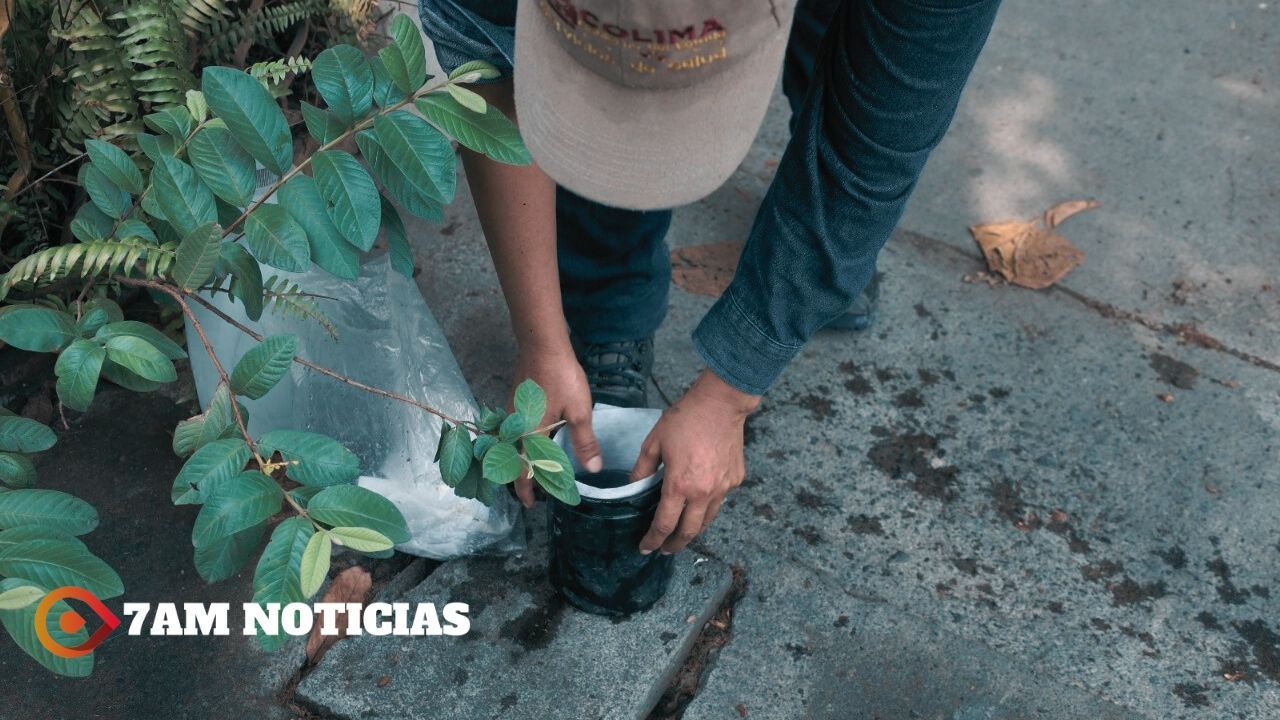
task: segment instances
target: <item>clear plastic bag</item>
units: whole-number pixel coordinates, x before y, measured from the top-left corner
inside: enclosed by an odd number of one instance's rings
[[[442,425],[440,418],[402,402],[380,397],[294,364],[288,376],[260,400],[242,399],[250,415],[248,426],[253,436],[279,428],[313,431],[336,439],[359,456],[363,467],[358,484],[390,499],[404,513],[412,538],[397,549],[412,554],[443,560],[477,552],[502,553],[521,551],[525,545],[518,504],[505,492],[497,493],[492,507],[457,496],[443,481],[433,458]],[[289,333],[299,337],[299,355],[349,378],[409,397],[454,417],[473,419],[478,408],[441,330],[415,283],[391,269],[389,255],[367,261],[357,280],[344,280],[317,268],[303,273],[284,273],[264,266],[264,278],[273,274],[297,283],[304,291],[326,297],[313,299],[317,307],[336,327],[337,339],[315,320],[265,309],[259,322],[248,321],[241,306],[222,292],[207,297],[217,308],[264,335]],[[198,305],[192,306],[227,371],[257,342]],[[219,379],[205,353],[196,351],[189,354],[201,405],[207,407]],[[200,348],[199,338],[187,327],[188,347]]]

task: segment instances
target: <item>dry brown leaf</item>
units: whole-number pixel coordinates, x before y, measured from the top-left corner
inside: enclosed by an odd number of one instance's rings
[[[1034,289],[1048,288],[1084,261],[1084,253],[1060,235],[1045,229],[1035,222],[1012,220],[971,226],[970,231],[982,250],[989,268],[1014,284]]]
[[[743,248],[743,243],[734,241],[688,246],[676,249],[670,255],[674,283],[688,292],[718,297],[725,291],[732,280]]]
[[[334,578],[321,601],[327,603],[363,603],[370,592],[372,584],[370,573],[361,566],[352,566],[341,572]],[[309,662],[313,665],[318,663],[331,646],[346,636],[346,612],[338,612],[336,624],[339,631],[337,635],[321,635],[321,624],[317,622],[309,635],[306,648],[306,654]]]
[[[1100,202],[1089,199],[1087,200],[1072,200],[1061,203],[1045,211],[1044,216],[1044,222],[1047,228],[1053,229],[1070,217],[1081,212],[1097,208]]]

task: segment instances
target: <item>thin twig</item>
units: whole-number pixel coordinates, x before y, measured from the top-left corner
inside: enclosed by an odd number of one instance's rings
[[[407,396],[371,386],[319,365],[300,356],[294,356],[294,362],[350,386],[378,396],[408,404],[456,425],[460,425],[470,428],[475,427],[473,422],[453,417],[441,411]],[[140,280],[118,276],[118,280],[125,284],[156,288],[172,296],[177,295],[194,301],[240,331],[260,342],[264,340],[264,336],[236,320],[196,293],[160,282]],[[184,299],[180,303],[184,308],[188,306]],[[200,333],[198,322],[195,326]]]
[[[230,398],[230,403],[234,419],[241,434],[254,456],[260,467],[265,467],[266,463],[247,429],[234,394],[231,390],[231,378],[218,358],[200,322],[199,322],[181,290],[175,286],[153,281],[138,280],[117,275],[117,280],[123,284],[148,287],[167,294],[178,303],[188,321],[196,332],[215,370],[220,378],[220,383],[227,387]]]
[[[14,194],[15,199],[19,196],[35,187],[57,173],[87,156],[87,153],[82,153],[65,161],[39,177],[29,182]],[[72,184],[78,184],[70,181],[62,181]]]
[[[448,85],[448,81],[440,84],[420,90],[401,101],[362,120],[329,142],[322,145],[315,152],[310,154],[266,188],[262,195],[249,205],[237,219],[223,229],[222,237],[226,238],[255,210],[267,201],[276,191],[310,164],[315,155],[339,145],[358,132],[372,126],[377,117],[389,114],[411,104],[417,99],[432,92],[440,90]]]

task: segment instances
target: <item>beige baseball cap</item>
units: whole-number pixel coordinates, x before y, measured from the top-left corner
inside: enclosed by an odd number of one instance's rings
[[[729,177],[747,153],[760,126],[779,75],[796,0],[519,0],[515,34],[515,100],[522,136],[538,166],[561,185],[582,196],[611,206],[644,210],[680,206],[709,195]]]

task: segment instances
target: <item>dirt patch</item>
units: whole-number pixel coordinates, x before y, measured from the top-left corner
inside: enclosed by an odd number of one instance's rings
[[[918,389],[913,388],[897,394],[893,400],[893,404],[897,407],[907,409],[922,408],[925,404],[923,396]]]
[[[1216,588],[1220,598],[1224,603],[1232,605],[1242,605],[1250,595],[1249,590],[1237,587],[1231,579],[1231,570],[1223,558],[1219,556],[1206,562],[1206,568],[1218,578],[1219,582]]]
[[[1280,684],[1280,636],[1261,619],[1249,621],[1237,621],[1232,624],[1239,635],[1248,644],[1253,656],[1253,664],[1258,672],[1275,682]]]
[[[733,566],[731,585],[719,608],[703,627],[685,661],[649,716],[647,720],[679,720],[700,688],[722,648],[731,641],[735,606],[743,595],[747,586],[745,571],[741,566]]]
[[[501,635],[512,639],[525,653],[546,647],[554,637],[563,618],[567,605],[558,593],[547,593],[544,597],[537,601],[518,616],[504,624]]]
[[[812,393],[793,398],[792,402],[804,409],[808,411],[813,419],[818,422],[823,422],[835,415],[835,409],[832,401],[829,397],[825,397]]]
[[[1114,583],[1108,583],[1107,587],[1112,594],[1112,605],[1117,607],[1131,605],[1157,599],[1167,594],[1165,583],[1161,580],[1149,583],[1139,583],[1127,575],[1118,582]]]
[[[1192,683],[1181,683],[1173,687],[1173,694],[1180,698],[1186,707],[1210,707],[1210,702],[1206,694],[1209,688],[1206,686]]]
[[[958,498],[958,468],[941,461],[945,454],[937,437],[926,433],[908,433],[899,435],[887,434],[874,444],[867,453],[868,458],[894,480],[910,477],[909,487],[923,496],[949,502]]]
[[[868,535],[885,535],[879,519],[863,514],[851,515],[847,517],[847,530],[855,534]]]
[[[795,491],[795,500],[801,507],[812,510],[819,511],[827,509],[833,509],[837,506],[827,498],[823,496],[813,492],[806,488],[801,488]]]
[[[1193,389],[1201,373],[1197,368],[1166,355],[1159,353],[1151,353],[1148,358],[1150,365],[1161,381],[1168,384],[1181,389]]]
[[[871,382],[864,376],[859,368],[851,361],[845,361],[840,364],[839,368],[841,372],[848,376],[844,383],[844,387],[855,395],[862,396],[868,395],[874,393],[875,389]]]

